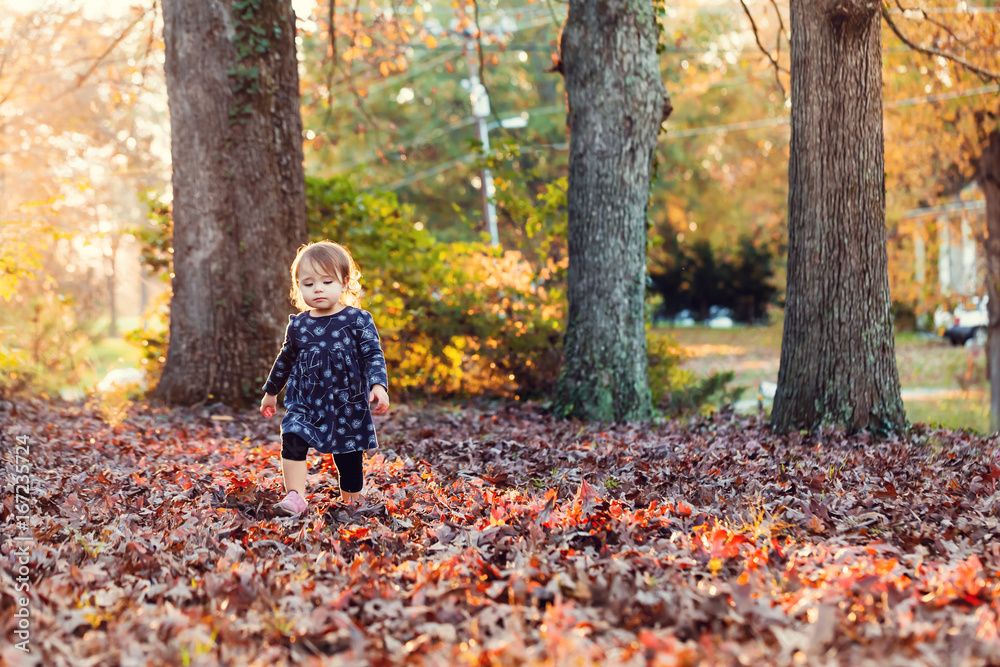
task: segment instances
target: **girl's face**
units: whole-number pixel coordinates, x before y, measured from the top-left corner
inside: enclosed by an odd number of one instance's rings
[[[299,265],[297,273],[298,286],[306,304],[317,311],[317,314],[331,314],[339,302],[344,287],[339,277],[327,275],[321,268],[310,262],[306,261]]]

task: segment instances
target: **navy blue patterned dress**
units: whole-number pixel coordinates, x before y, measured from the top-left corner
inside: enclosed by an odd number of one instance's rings
[[[287,411],[281,423],[281,433],[296,433],[319,452],[339,454],[378,447],[369,401],[370,390],[375,383],[388,387],[386,366],[377,331],[370,313],[362,309],[347,307],[337,313],[316,317],[306,311],[290,316],[282,348],[275,361],[263,389],[268,394],[276,395],[287,382],[284,403]]]

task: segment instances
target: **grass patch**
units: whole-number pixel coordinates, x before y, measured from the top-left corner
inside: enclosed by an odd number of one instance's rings
[[[83,390],[91,390],[111,370],[115,368],[133,367],[137,368],[141,367],[141,351],[121,338],[105,337],[84,349],[84,355],[86,359],[79,384],[75,388]]]
[[[666,333],[672,334],[686,350],[695,352],[683,365],[697,374],[733,370],[735,374],[734,384],[756,387],[763,380],[776,382],[782,333],[781,323],[763,327],[736,327],[724,330],[699,326],[687,328],[663,328]],[[984,389],[987,385],[985,357],[980,351],[972,353],[965,347],[956,347],[941,339],[906,332],[896,335],[896,355],[901,387],[933,387],[963,389]]]
[[[989,430],[989,406],[987,398],[963,399],[951,399],[904,401],[907,418],[911,423],[923,423],[933,425],[938,425],[951,429],[966,429],[979,434],[987,434]]]
[[[895,343],[897,363],[901,385],[904,389],[931,388],[970,391],[976,394],[962,397],[918,398],[904,401],[908,420],[914,423],[936,424],[954,429],[967,429],[984,435],[989,429],[988,385],[985,358],[982,352],[954,346],[942,339],[910,332],[896,334]],[[749,387],[748,395],[754,395],[762,381],[776,382],[779,368],[782,324],[776,323],[765,327],[735,327],[731,329],[712,329],[702,326],[683,328],[664,327],[663,331],[674,336],[688,354],[681,364],[682,368],[693,373],[695,377],[707,377],[714,373],[734,371],[732,385]]]
[[[84,360],[80,374],[81,380],[69,388],[87,391],[93,390],[97,384],[110,370],[118,368],[141,368],[142,353],[137,347],[127,342],[124,338],[100,335],[82,351]],[[144,319],[138,316],[126,316],[117,318],[117,328],[122,335],[141,326]],[[109,320],[108,316],[101,316],[88,323],[86,328],[92,335],[107,331]],[[150,316],[146,320],[148,326],[155,331],[166,330],[166,323],[156,316]]]
[[[690,327],[662,327],[663,331],[672,335],[684,345],[721,345],[751,349],[755,349],[760,351],[773,350],[776,355],[780,349],[783,327],[783,323],[774,323],[766,326],[736,326],[730,329],[714,329],[701,325]]]

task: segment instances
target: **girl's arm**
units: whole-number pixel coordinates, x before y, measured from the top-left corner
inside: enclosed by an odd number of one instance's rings
[[[380,344],[380,338],[370,313],[362,309],[356,322],[356,331],[361,357],[361,372],[367,384],[367,391],[371,391],[373,386],[379,384],[388,389],[387,372],[384,356]]]
[[[266,394],[277,395],[285,385],[299,351],[294,345],[294,337],[292,330],[294,315],[290,315],[282,347],[262,388]]]

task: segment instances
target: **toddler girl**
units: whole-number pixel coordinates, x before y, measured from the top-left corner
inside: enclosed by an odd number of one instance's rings
[[[287,383],[284,401],[286,412],[281,423],[282,467],[286,497],[273,506],[276,513],[289,516],[305,512],[306,455],[310,447],[322,453],[332,453],[339,475],[342,499],[352,502],[360,497],[363,484],[363,451],[378,446],[369,403],[377,399],[376,414],[388,411],[387,372],[378,334],[370,313],[359,308],[360,273],[347,249],[337,243],[322,241],[301,246],[291,267],[292,284],[291,296],[300,313],[290,316],[283,345],[264,385],[260,411],[267,418],[275,412],[276,396]]]

